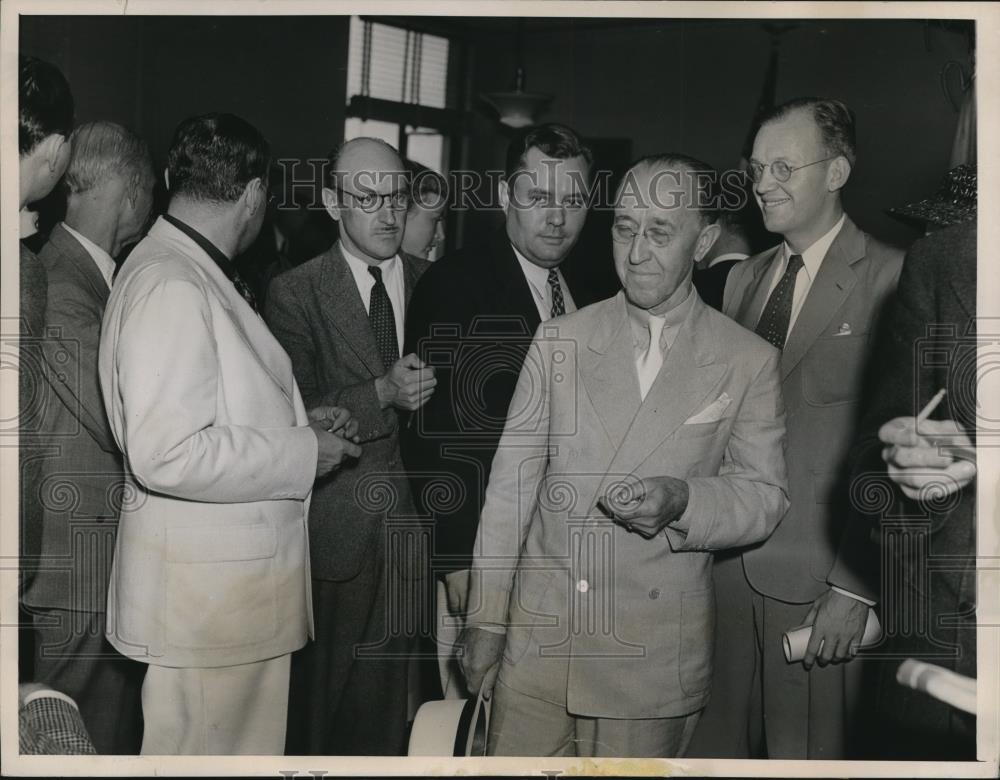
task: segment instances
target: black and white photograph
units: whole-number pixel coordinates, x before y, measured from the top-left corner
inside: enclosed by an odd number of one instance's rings
[[[997,777],[1000,754],[1000,459],[992,429],[1000,418],[999,187],[1000,6],[994,3],[348,2],[309,0],[5,0],[0,30],[1,308],[0,743],[6,775],[649,775],[829,777]]]

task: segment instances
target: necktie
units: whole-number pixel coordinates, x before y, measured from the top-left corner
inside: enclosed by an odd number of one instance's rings
[[[238,273],[234,271],[232,281],[235,288],[253,310],[259,313],[255,296],[252,290],[246,282]]]
[[[547,281],[551,289],[551,296],[552,302],[550,315],[553,317],[565,314],[565,305],[562,291],[556,269],[549,269]]]
[[[389,370],[399,357],[399,351],[393,307],[382,279],[382,270],[375,266],[369,266],[368,271],[376,280],[371,292],[369,311],[369,320],[376,341],[377,347],[385,369]]]
[[[801,255],[793,254],[789,258],[786,270],[772,292],[759,319],[755,332],[779,349],[783,349],[787,337],[791,315],[794,291],[797,274],[804,264]]]
[[[647,349],[637,362],[637,369],[641,398],[645,398],[649,389],[654,382],[660,370],[663,360],[660,344],[660,339],[666,321],[663,317],[650,316],[648,322],[650,340]]]

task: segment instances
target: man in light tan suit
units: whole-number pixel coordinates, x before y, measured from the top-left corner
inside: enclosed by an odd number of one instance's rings
[[[733,267],[726,284],[722,311],[781,348],[781,383],[787,411],[790,510],[769,541],[715,564],[720,636],[715,665],[723,670],[692,746],[692,756],[740,758],[849,759],[851,715],[860,694],[862,664],[852,659],[878,591],[877,551],[859,523],[849,524],[847,456],[863,401],[864,377],[880,314],[900,275],[903,253],[862,232],[845,213],[840,198],[855,163],[855,124],[852,112],[841,101],[802,97],[778,107],[763,120],[754,140],[750,171],[766,228],[783,236],[784,242]],[[782,647],[782,634],[801,625],[814,627],[803,663],[787,664]]]
[[[692,269],[718,235],[712,201],[704,188],[715,173],[705,164],[680,155],[662,155],[637,162],[618,190],[613,230],[614,258],[624,292],[541,326],[528,353],[494,461],[477,538],[463,660],[470,690],[496,688],[488,751],[493,755],[681,756],[710,692],[714,613],[711,577],[712,550],[764,540],[786,509],[783,408],[778,384],[777,350],[701,302],[691,283]]]
[[[335,406],[306,413],[287,356],[246,299],[247,291],[231,260],[257,236],[265,209],[268,145],[257,129],[233,115],[215,114],[185,120],[177,130],[168,158],[169,209],[125,262],[109,297],[100,346],[100,378],[110,425],[128,471],[107,606],[107,639],[123,654],[149,665],[141,693],[145,724],[142,754],[281,754],[284,748],[290,653],[304,645],[311,626],[306,516],[313,480],[361,450],[348,440],[357,427]]]

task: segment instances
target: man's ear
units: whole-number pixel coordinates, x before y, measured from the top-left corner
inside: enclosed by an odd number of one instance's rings
[[[327,187],[323,187],[321,193],[322,202],[328,214],[336,221],[340,222],[340,210],[342,206],[340,202],[339,193],[335,189]]]
[[[164,182],[165,188],[169,193],[170,189],[170,182],[169,171],[166,167],[164,170]]]
[[[846,185],[852,170],[850,162],[843,156],[838,156],[832,161],[828,171],[828,188],[831,193],[840,190]]]
[[[717,222],[706,225],[702,228],[696,243],[693,260],[696,263],[702,260],[718,239],[721,234],[721,227]]]
[[[51,172],[55,172],[59,166],[59,159],[64,145],[69,143],[67,138],[61,134],[54,133],[44,138],[40,145],[40,149],[43,159]]]
[[[509,189],[510,185],[507,179],[502,179],[498,185],[498,197],[500,206],[506,215],[510,205],[510,193]]]
[[[250,180],[245,187],[241,198],[244,202],[246,208],[251,216],[256,214],[258,210],[266,207],[267,194],[265,186],[260,176]]]

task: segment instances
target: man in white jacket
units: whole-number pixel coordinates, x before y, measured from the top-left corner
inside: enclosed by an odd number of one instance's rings
[[[178,127],[167,162],[168,209],[126,261],[112,289],[103,324],[100,352],[100,378],[110,424],[128,471],[108,599],[107,638],[122,654],[148,664],[142,695],[145,729],[142,754],[280,754],[284,746],[290,654],[304,645],[311,630],[306,514],[313,481],[359,453],[348,413],[331,406],[306,413],[287,356],[261,320],[232,260],[255,239],[265,213],[269,156],[267,142],[257,130],[237,116],[218,114],[187,119]]]

